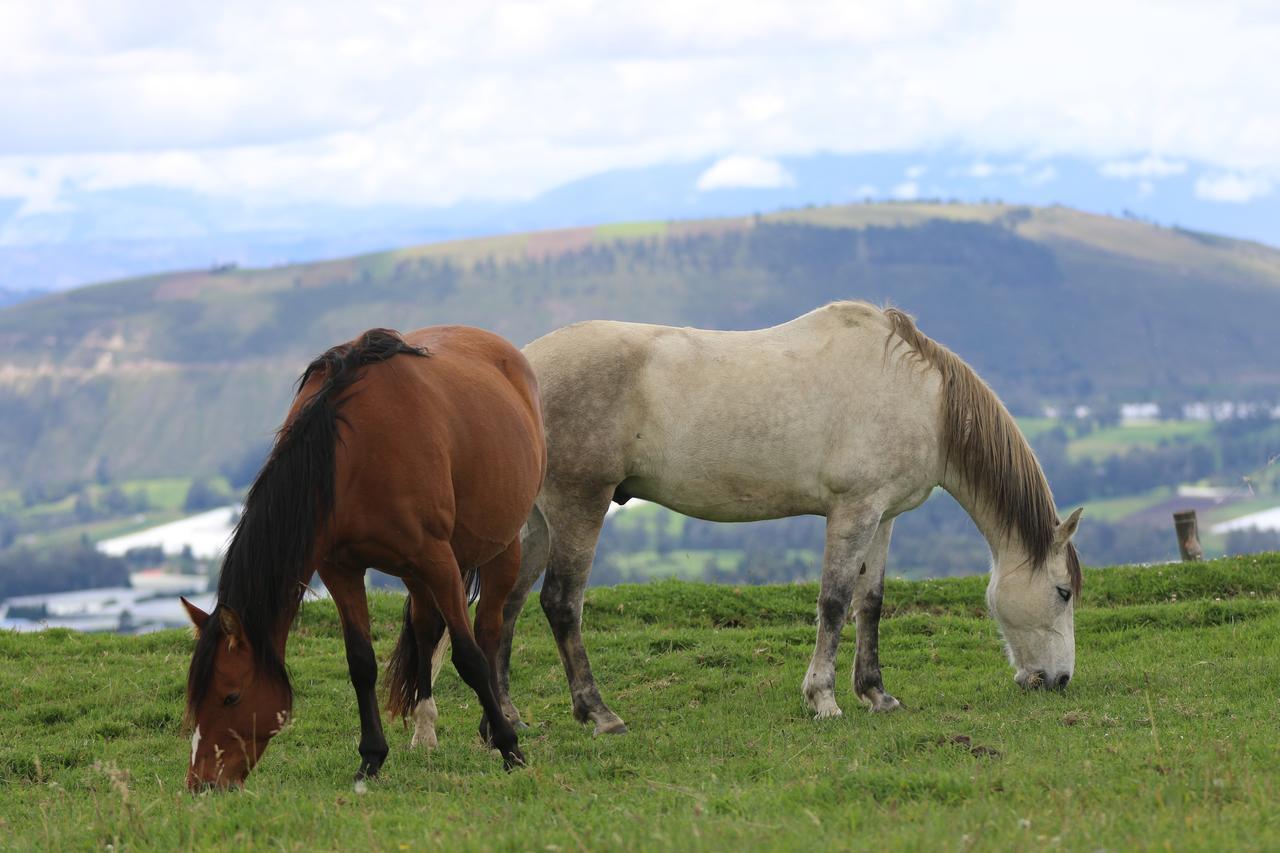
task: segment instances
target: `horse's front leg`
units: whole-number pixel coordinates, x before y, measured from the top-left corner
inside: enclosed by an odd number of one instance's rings
[[[856,618],[856,655],[853,673],[854,694],[874,712],[887,712],[901,707],[897,699],[885,691],[880,668],[878,652],[878,630],[883,598],[884,578],[893,520],[885,519],[879,526],[860,571],[855,587],[853,606]]]
[[[806,703],[817,719],[840,716],[842,712],[835,700],[835,663],[841,634],[855,590],[861,567],[880,521],[881,511],[858,505],[836,507],[828,513],[826,542],[818,608],[818,629],[814,653],[803,683],[802,691]]]
[[[388,754],[388,747],[382,728],[376,695],[377,663],[371,640],[369,615],[364,584],[364,571],[332,566],[320,570],[321,577],[336,603],[342,625],[350,678],[355,691],[359,711],[361,730],[359,749],[361,760],[356,776],[357,781],[377,775]]]

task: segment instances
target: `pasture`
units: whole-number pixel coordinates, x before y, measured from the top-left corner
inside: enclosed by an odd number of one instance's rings
[[[1280,661],[1280,555],[1185,565],[1088,570],[1077,616],[1078,671],[1067,693],[1024,693],[1016,688],[983,603],[984,578],[888,583],[880,646],[886,685],[910,710],[886,716],[867,715],[851,696],[852,629],[847,627],[840,657],[842,718],[815,724],[801,703],[800,685],[814,641],[815,585],[733,588],[674,582],[590,590],[583,619],[594,668],[606,698],[632,728],[626,737],[596,737],[572,720],[560,662],[536,600],[524,612],[513,658],[513,696],[532,728],[521,734],[529,768],[508,774],[475,736],[479,713],[474,695],[447,666],[438,684],[440,750],[408,752],[409,731],[388,720],[391,752],[381,778],[360,795],[352,787],[359,725],[332,603],[318,600],[304,606],[290,648],[297,712],[240,793],[192,796],[182,788],[190,742],[179,721],[192,637],[180,630],[136,638],[52,633],[0,636],[0,849],[137,849],[221,846],[296,849],[704,849],[892,846],[911,849],[1275,848],[1280,842]],[[379,594],[373,602],[376,648],[384,661],[398,629],[400,600]]]

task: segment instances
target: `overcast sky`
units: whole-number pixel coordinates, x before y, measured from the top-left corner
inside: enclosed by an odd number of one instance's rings
[[[515,199],[606,168],[735,156],[712,180],[750,180],[779,155],[950,147],[1023,157],[1066,153],[1152,169],[1187,157],[1210,165],[1219,191],[1244,199],[1280,191],[1280,13],[1275,3],[1189,2],[959,3],[942,0],[837,3],[662,0],[623,3],[355,2],[60,0],[0,0],[0,197],[20,197],[29,211],[56,209],[65,188],[170,186],[259,200],[445,204],[461,199]]]

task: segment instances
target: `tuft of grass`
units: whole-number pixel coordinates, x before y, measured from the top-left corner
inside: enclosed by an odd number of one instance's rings
[[[560,662],[536,601],[524,613],[516,640],[513,694],[531,728],[521,734],[530,768],[509,774],[477,740],[477,700],[447,666],[438,683],[440,750],[409,752],[409,730],[385,720],[392,752],[381,779],[359,795],[353,789],[358,723],[336,619],[329,601],[305,604],[288,651],[297,691],[296,716],[239,794],[191,796],[181,788],[189,744],[179,722],[191,636],[180,630],[133,638],[53,632],[37,635],[0,634],[0,848],[181,847],[541,849],[714,849],[866,846],[921,849],[1277,847],[1280,744],[1273,735],[1280,682],[1273,652],[1280,642],[1280,554],[1195,564],[1088,570],[1077,619],[1077,674],[1066,693],[1023,693],[1013,685],[994,624],[984,615],[982,578],[888,583],[880,649],[886,685],[910,710],[887,716],[867,715],[851,695],[852,628],[846,631],[838,696],[846,716],[817,723],[802,706],[799,688],[814,641],[815,586],[719,587],[676,581],[589,591],[584,613],[587,643],[604,696],[631,726],[625,737],[594,737],[572,719]],[[382,593],[371,600],[377,652],[384,661],[398,630],[399,600]]]

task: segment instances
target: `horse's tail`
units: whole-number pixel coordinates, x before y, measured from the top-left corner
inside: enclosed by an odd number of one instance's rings
[[[406,596],[401,633],[387,665],[387,711],[394,716],[407,717],[411,712],[417,700],[420,665],[419,649],[411,618],[412,600],[411,596]]]
[[[419,697],[419,686],[423,651],[419,646],[412,622],[412,598],[406,596],[401,633],[387,665],[386,677],[387,689],[387,712],[394,716],[406,717],[410,715]],[[431,677],[434,681],[443,660],[443,652],[449,642],[446,634],[438,638],[435,649],[427,650],[432,653]],[[478,595],[479,587],[479,571],[472,570],[465,573],[463,577],[464,588],[468,589],[468,604],[473,603]]]

